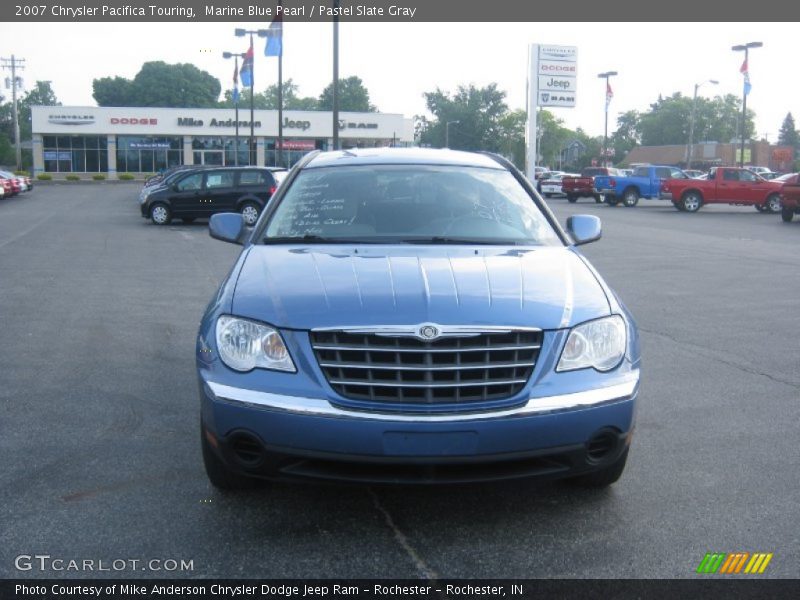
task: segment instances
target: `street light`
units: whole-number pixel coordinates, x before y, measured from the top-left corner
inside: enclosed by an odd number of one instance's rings
[[[458,124],[461,122],[458,120],[453,120],[455,121],[450,121],[446,122],[446,131],[445,148],[449,148],[449,128],[451,124]]]
[[[691,114],[690,124],[689,141],[687,151],[686,169],[691,169],[691,164],[693,152],[693,140],[695,121],[696,104],[698,91],[699,88],[706,83],[710,83],[716,86],[719,82],[713,79],[709,79],[700,83],[696,83],[694,86],[694,90]]]
[[[743,104],[741,124],[741,135],[740,144],[741,144],[739,165],[742,169],[744,161],[744,135],[746,123],[746,112],[747,84],[743,88]],[[745,57],[744,64],[748,69],[744,71],[746,79],[745,84],[749,83],[749,76],[748,72],[749,68],[749,64],[748,60],[749,54],[749,49],[754,48],[759,48],[763,46],[763,42],[750,42],[743,45],[737,45],[730,48],[734,51],[745,51]]]
[[[250,117],[250,133],[248,158],[251,166],[258,161],[253,158],[255,137],[254,132],[254,60],[251,70]],[[240,28],[235,28],[235,37],[244,37],[249,34],[250,40],[250,48],[253,49],[253,35],[263,38],[268,37],[268,31],[264,29],[252,30],[248,30]]]
[[[617,76],[619,72],[613,71],[610,71],[598,74],[598,78],[605,79],[606,83],[606,94],[605,119],[603,149],[603,165],[607,160],[607,156],[608,120],[608,110],[610,99],[608,96],[609,82],[609,78],[613,76]]]
[[[235,148],[234,155],[235,165],[239,166],[239,119],[238,98],[234,97],[235,109]],[[238,63],[239,58],[245,59],[246,53],[234,53],[225,51],[227,52],[223,52],[223,58],[226,59],[234,58],[235,62],[235,72],[238,78],[238,72],[239,68]]]

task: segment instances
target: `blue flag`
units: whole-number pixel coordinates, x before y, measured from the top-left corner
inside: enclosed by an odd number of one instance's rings
[[[249,87],[253,87],[253,72],[254,54],[252,44],[246,53],[239,73],[241,80],[243,86]]]
[[[750,72],[746,72],[744,75],[744,96],[749,95],[750,92],[752,87],[750,82],[749,73]]]
[[[283,17],[282,13],[280,15],[276,15],[273,20],[267,31],[267,41],[264,52],[265,56],[282,56],[282,23]]]

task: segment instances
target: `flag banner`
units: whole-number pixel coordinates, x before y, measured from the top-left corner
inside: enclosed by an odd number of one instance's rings
[[[750,82],[749,73],[746,72],[744,78],[744,96],[749,95],[750,92],[752,87]]]
[[[264,52],[265,56],[282,56],[282,36],[283,12],[275,16],[267,31],[267,40]]]
[[[745,59],[742,64],[740,68],[740,73],[746,74],[747,72],[748,74],[748,63],[747,59]]]
[[[254,54],[252,44],[246,53],[239,73],[241,80],[243,86],[249,87],[253,87],[253,72]]]
[[[233,76],[233,99],[235,103],[238,103],[240,96],[238,86],[238,69],[235,65]]]
[[[613,91],[607,79],[606,101],[606,111],[608,110],[610,103],[613,98]]]

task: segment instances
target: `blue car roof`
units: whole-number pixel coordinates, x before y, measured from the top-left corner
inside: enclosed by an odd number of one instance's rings
[[[503,166],[487,155],[444,149],[412,148],[372,148],[368,149],[357,149],[319,153],[304,168],[317,168],[334,166],[385,165],[436,165],[477,167],[504,170]]]

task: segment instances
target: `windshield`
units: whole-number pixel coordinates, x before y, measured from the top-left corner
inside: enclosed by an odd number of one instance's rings
[[[377,243],[465,243],[560,245],[560,239],[536,204],[510,172],[503,170],[472,167],[401,165],[371,165],[349,167],[311,168],[300,172],[278,205],[266,228],[263,243],[346,241]]]

